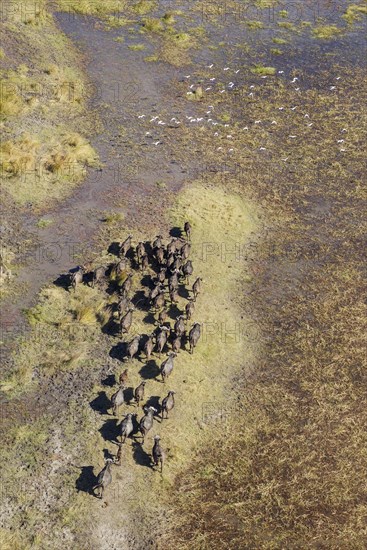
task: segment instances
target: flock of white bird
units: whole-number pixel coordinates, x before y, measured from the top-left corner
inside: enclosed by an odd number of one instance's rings
[[[208,105],[204,116],[183,115],[180,121],[175,115],[167,122],[161,119],[159,115],[153,116],[149,119],[149,115],[141,114],[137,115],[137,119],[148,120],[153,125],[164,127],[168,125],[178,127],[182,124],[204,123],[212,126],[215,130],[213,134],[214,138],[225,139],[229,140],[234,139],[233,135],[227,133],[223,134],[218,130],[229,127],[229,123],[225,123],[215,119],[215,107],[212,105]],[[239,88],[237,84],[231,80],[224,88],[219,90],[219,93],[227,93]],[[253,84],[249,86],[248,97],[255,98],[257,93],[261,93],[261,86],[256,86]],[[146,131],[145,136],[152,139],[153,146],[158,146],[164,142],[160,139],[155,139],[151,131]],[[277,108],[280,113],[286,114],[288,109],[295,112],[299,106],[295,105],[290,107],[281,106]],[[207,92],[211,91],[216,85],[217,77],[209,77],[208,80],[213,84],[203,89]],[[296,84],[300,81],[298,77],[294,77],[289,83],[295,86],[294,91],[301,93],[301,87]],[[347,150],[340,145],[345,143],[345,139],[337,139],[336,142],[341,153]],[[232,69],[227,66],[223,68],[223,72],[232,71],[236,76],[242,69]],[[187,93],[192,95],[194,90],[198,88],[199,84],[191,83]],[[254,120],[253,125],[263,125],[270,121]],[[306,128],[312,128],[315,123],[311,121],[306,121]],[[296,139],[298,135],[289,134],[288,138],[292,140]],[[337,86],[332,84],[329,91],[337,91]],[[250,131],[251,126],[243,126],[242,131]],[[286,73],[282,70],[278,70],[279,78]],[[259,146],[258,151],[266,151],[267,147]],[[183,78],[189,82],[191,78],[190,73]],[[274,119],[270,123],[270,125],[277,125],[278,121]],[[218,146],[216,151],[223,151],[224,146]],[[304,119],[310,119],[310,115],[308,113],[304,114]],[[228,153],[232,153],[235,149],[231,147],[227,149]],[[268,78],[266,74],[259,77],[263,80]],[[281,160],[285,162],[290,158],[285,157]],[[213,69],[213,63],[206,68]],[[346,128],[343,128],[342,133],[348,132]],[[341,78],[340,76],[335,78],[338,82]]]

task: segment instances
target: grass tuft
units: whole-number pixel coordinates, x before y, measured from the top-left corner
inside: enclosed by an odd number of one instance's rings
[[[367,16],[367,6],[365,5],[359,5],[353,4],[349,6],[348,6],[346,11],[342,16],[345,21],[347,21],[348,25],[352,25],[362,20],[363,16]]]
[[[175,22],[175,18],[173,13],[169,12],[167,12],[162,18],[164,22],[168,25],[173,25]]]
[[[54,220],[45,218],[43,218],[39,220],[36,225],[40,228],[45,228],[54,223]]]
[[[159,56],[157,55],[149,55],[151,56],[146,56],[144,59],[145,62],[158,62],[159,60]]]
[[[0,534],[1,546],[2,550],[24,550],[25,546],[19,534],[15,533],[8,529],[0,528]]]
[[[145,50],[145,45],[141,43],[140,44],[136,44],[130,45],[128,46],[129,50],[136,51],[141,51]]]
[[[272,67],[262,66],[264,65],[257,64],[252,68],[250,69],[251,73],[259,75],[274,75],[276,72],[276,68]]]
[[[165,28],[163,23],[160,19],[154,18],[147,18],[142,21],[143,28],[146,32],[159,33],[161,33]]]
[[[132,6],[132,10],[136,13],[140,15],[144,15],[150,12],[154,9],[156,8],[156,2],[153,0],[141,0]]]
[[[25,106],[25,103],[22,98],[18,91],[17,87],[12,84],[11,81],[3,79],[0,83],[1,90],[0,99],[0,119],[2,119],[18,115],[22,112]]]
[[[57,0],[60,11],[73,12],[88,15],[99,15],[115,13],[123,11],[127,5],[127,1],[123,0]]]
[[[263,29],[264,27],[264,23],[260,21],[252,20],[254,21],[247,21],[246,23],[247,27],[251,30],[256,30]]]
[[[283,53],[283,51],[278,48],[270,48],[270,53],[273,55],[282,55]]]
[[[321,25],[323,26],[319,26],[312,29],[312,36],[315,38],[323,40],[329,40],[335,38],[341,34],[342,33],[342,29],[341,29],[335,25]]]
[[[275,36],[272,40],[272,42],[279,45],[283,45],[288,44],[288,40],[282,38],[276,37]]]

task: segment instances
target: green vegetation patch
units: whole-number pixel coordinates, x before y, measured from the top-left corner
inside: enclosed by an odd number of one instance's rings
[[[166,12],[168,13],[164,14],[163,18],[162,18],[164,22],[168,25],[173,25],[175,22],[175,16],[174,12]]]
[[[263,22],[254,20],[252,21],[247,21],[246,24],[249,29],[254,30],[263,29],[264,27],[264,26]]]
[[[118,28],[126,26],[131,24],[134,23],[134,20],[121,16],[112,15],[108,15],[104,17],[104,21],[106,22],[106,27],[109,29],[114,28]]]
[[[142,21],[143,29],[147,32],[158,33],[162,32],[166,29],[165,28],[164,24],[161,19],[155,18],[147,18]]]
[[[349,25],[352,25],[362,20],[365,15],[366,17],[367,13],[367,6],[365,5],[361,5],[353,4],[349,6],[348,7],[346,11],[343,15],[343,19],[346,20]]]
[[[153,0],[141,0],[132,6],[132,10],[136,13],[140,15],[144,15],[152,11],[157,7],[157,3]]]
[[[128,4],[127,0],[58,0],[58,6],[60,11],[73,12],[88,15],[93,15],[110,14],[116,12],[124,11]]]
[[[145,62],[158,62],[159,60],[159,56],[155,54],[149,56],[146,56],[144,59]]]
[[[284,45],[289,43],[289,41],[285,39],[277,37],[274,37],[272,40],[273,43],[281,45]]]
[[[159,59],[175,66],[185,65],[190,62],[189,50],[193,48],[197,47],[197,39],[187,32],[171,32],[163,36],[164,37],[158,51]]]
[[[251,73],[259,75],[275,75],[276,71],[276,69],[277,68],[264,66],[260,64],[258,64],[254,67],[250,69]]]
[[[43,218],[39,220],[36,225],[40,228],[45,228],[55,222],[52,219],[48,218]]]
[[[335,38],[340,35],[343,31],[338,27],[335,25],[322,25],[316,27],[312,29],[312,36],[315,38],[323,40],[329,40]]]
[[[299,32],[298,27],[293,24],[293,23],[286,21],[280,21],[277,23],[279,27],[294,32]]]
[[[145,45],[141,43],[137,44],[129,45],[128,48],[133,51],[141,51],[145,50]]]
[[[270,53],[273,55],[282,55],[283,53],[283,51],[278,48],[270,48]]]

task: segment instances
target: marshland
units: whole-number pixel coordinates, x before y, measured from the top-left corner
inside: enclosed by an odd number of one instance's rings
[[[200,549],[365,548],[366,535],[366,441],[365,158],[366,86],[365,43],[366,1],[308,4],[271,1],[187,2],[139,0],[4,2],[2,7],[1,92],[1,360],[1,545],[3,549],[114,548]],[[197,322],[201,328],[199,337],[190,332]],[[198,277],[201,281],[199,294],[192,287]]]

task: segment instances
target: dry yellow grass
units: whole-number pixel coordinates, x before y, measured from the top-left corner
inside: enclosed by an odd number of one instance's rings
[[[79,287],[76,292],[67,292],[61,288],[53,287],[44,289],[40,294],[39,304],[27,312],[27,317],[32,327],[31,333],[26,339],[22,337],[19,341],[19,348],[15,356],[15,367],[12,371],[1,383],[1,389],[10,396],[19,395],[30,389],[34,383],[33,375],[35,368],[41,369],[42,373],[51,374],[59,370],[72,370],[83,362],[93,350],[93,346],[89,347],[86,342],[91,343],[100,330],[99,314],[105,304],[104,300],[97,290],[84,285]]]
[[[153,0],[141,0],[137,1],[125,0],[58,0],[58,5],[61,10],[68,12],[74,12],[89,15],[102,15],[121,12],[139,15],[144,15],[150,12],[157,7],[157,3]]]
[[[90,129],[84,103],[88,95],[85,78],[78,65],[77,55],[70,42],[57,27],[49,13],[46,2],[35,2],[30,0],[15,6],[15,2],[5,2],[3,7],[4,29],[4,46],[9,44],[6,69],[1,72],[0,114],[3,125],[3,143],[1,150],[2,189],[8,199],[23,204],[28,201],[38,207],[50,206],[50,199],[62,199],[83,179],[87,167],[95,163],[96,154],[83,135]],[[17,49],[25,52],[23,63],[19,65],[19,58],[11,48],[16,36]]]
[[[40,143],[29,135],[25,134],[16,142],[9,141],[2,144],[1,149],[1,167],[3,175],[14,176],[36,169],[36,165],[37,153],[40,147]]]
[[[73,1],[65,0],[58,0],[59,9],[68,12],[75,12],[90,15],[98,15],[106,13],[110,13],[122,11],[124,9],[127,2],[123,0],[107,0],[103,1],[99,0],[77,0]]]
[[[23,204],[30,200],[36,207],[51,199],[59,199],[66,196],[71,188],[85,176],[87,166],[97,166],[97,158],[95,152],[87,140],[77,133],[70,133],[65,128],[59,127],[51,133],[46,131],[36,135],[32,135],[25,133],[15,141],[10,140],[2,144],[0,151],[0,166],[4,177],[3,186],[12,196],[16,202]]]
[[[7,288],[6,283],[14,276],[13,269],[13,265],[12,265],[14,261],[15,255],[11,247],[6,246],[2,245],[0,253],[0,298],[6,294]]]
[[[194,270],[193,280],[198,276],[203,277],[203,290],[197,301],[194,320],[203,323],[203,337],[193,355],[184,352],[176,359],[177,369],[170,379],[168,385],[177,391],[177,416],[175,413],[175,424],[168,425],[162,433],[167,445],[172,448],[172,456],[167,477],[172,480],[174,475],[189,459],[193,446],[197,447],[206,436],[202,423],[203,403],[208,402],[212,404],[226,400],[232,376],[237,375],[244,360],[249,366],[253,362],[256,352],[242,335],[251,322],[247,319],[242,319],[239,328],[240,304],[237,299],[240,288],[239,279],[244,276],[245,267],[241,258],[236,257],[231,252],[246,243],[252,232],[258,228],[255,208],[237,196],[228,192],[217,186],[206,186],[198,183],[184,189],[172,214],[173,224],[182,227],[187,218],[193,226],[192,237],[192,255]],[[178,307],[182,310],[185,302],[183,299]],[[174,436],[178,429],[180,434],[179,439]]]
[[[20,538],[18,534],[6,529],[0,528],[0,538],[2,550],[25,550],[25,547]]]
[[[41,27],[51,18],[47,10],[47,0],[27,0],[17,3],[10,0],[3,0],[3,16],[5,21],[8,21],[14,24],[20,24],[32,27]]]
[[[24,103],[21,96],[10,82],[3,78],[0,82],[1,91],[0,100],[0,114],[1,118],[18,115],[24,107]]]

